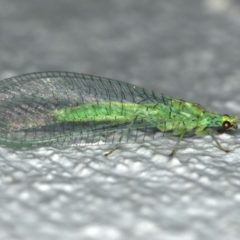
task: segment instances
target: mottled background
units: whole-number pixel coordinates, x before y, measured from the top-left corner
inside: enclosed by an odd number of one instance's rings
[[[26,240],[39,239],[111,239],[115,240],[138,239],[179,239],[183,240],[240,239],[240,142],[239,131],[235,133],[217,136],[222,145],[232,151],[227,154],[220,151],[208,136],[187,138],[182,142],[175,158],[170,161],[167,157],[176,141],[175,137],[163,137],[159,133],[154,140],[148,139],[142,144],[125,144],[108,158],[102,156],[108,150],[109,146],[91,146],[79,148],[57,148],[17,149],[1,146],[0,151],[0,239],[22,239]],[[172,96],[199,103],[211,110],[221,113],[239,114],[240,110],[240,1],[236,0],[92,0],[54,0],[50,1],[16,0],[1,0],[0,9],[0,52],[1,56],[0,73],[1,79],[23,73],[50,70],[72,71],[97,75],[117,79],[151,89]]]

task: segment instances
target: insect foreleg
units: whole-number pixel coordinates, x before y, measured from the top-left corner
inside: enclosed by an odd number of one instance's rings
[[[223,148],[220,144],[215,136],[214,137],[213,130],[209,129],[207,129],[203,130],[202,128],[198,128],[195,130],[195,134],[198,135],[204,135],[209,134],[215,142],[220,150],[221,150],[225,152],[229,152],[229,150]]]

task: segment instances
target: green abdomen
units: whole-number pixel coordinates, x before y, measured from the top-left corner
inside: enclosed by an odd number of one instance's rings
[[[68,122],[71,121],[77,122],[77,121],[81,122],[94,121],[112,121],[116,120],[121,121],[133,119],[136,115],[143,116],[146,109],[147,108],[143,105],[132,103],[110,102],[99,102],[97,103],[88,103],[73,107],[67,107],[53,110],[53,114],[54,118],[58,121]]]

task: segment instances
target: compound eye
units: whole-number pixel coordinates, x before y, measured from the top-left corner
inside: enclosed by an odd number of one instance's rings
[[[223,128],[225,129],[229,129],[231,127],[231,123],[228,121],[224,121],[222,125]]]

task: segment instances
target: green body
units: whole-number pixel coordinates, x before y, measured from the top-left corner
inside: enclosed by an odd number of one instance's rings
[[[137,118],[138,121],[145,121],[162,131],[167,131],[172,130],[174,135],[180,135],[195,128],[196,135],[202,134],[203,130],[208,127],[220,127],[224,121],[234,122],[237,118],[235,116],[221,115],[207,111],[200,105],[195,103],[185,102],[178,100],[171,100],[171,104],[167,104],[157,103],[159,104],[145,103],[139,104],[135,103],[113,102],[115,101],[108,102],[88,103],[73,107],[57,109],[53,111],[53,116],[57,121],[68,122],[88,122],[93,121],[98,122],[105,121],[122,122],[132,122]],[[232,126],[234,129],[236,125],[233,122]]]
[[[173,131],[173,134],[180,136],[170,156],[173,156],[177,150],[179,144],[186,132],[195,129],[195,135],[210,134],[217,145],[223,151],[228,152],[228,150],[223,149],[213,134],[208,128],[221,127],[228,129],[235,129],[237,128],[235,116],[221,115],[207,111],[199,104],[187,102],[176,99],[169,99],[165,98],[162,103],[135,103],[111,101],[105,101],[93,103],[87,103],[77,106],[57,109],[53,111],[53,116],[56,121],[65,122],[104,122],[106,121],[115,123],[126,122],[128,123],[127,131],[129,129],[138,122],[146,123],[155,127],[162,131]],[[116,148],[116,145],[109,153],[105,154],[107,156],[113,152]],[[120,143],[123,136],[122,134],[119,141]],[[138,126],[145,126],[143,123]]]

